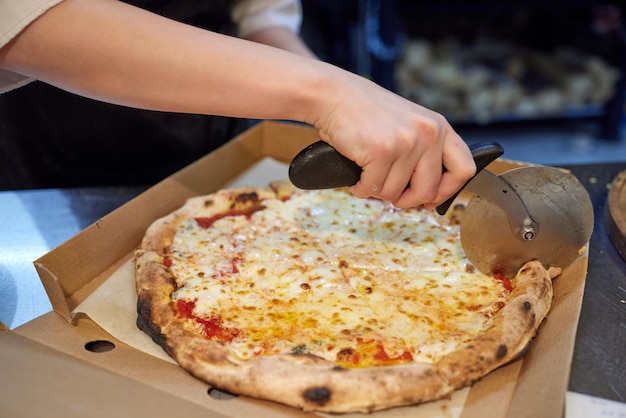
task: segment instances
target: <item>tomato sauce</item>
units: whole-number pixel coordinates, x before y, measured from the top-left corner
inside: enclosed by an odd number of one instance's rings
[[[261,210],[265,208],[263,205],[258,205],[251,207],[244,210],[234,210],[219,214],[214,215],[209,217],[196,217],[195,220],[198,226],[205,229],[211,227],[215,222],[219,220],[227,217],[244,216],[249,219],[254,212]]]
[[[193,312],[195,305],[194,301],[179,299],[176,303],[178,313],[181,318],[192,319],[201,326],[201,333],[205,338],[225,342],[230,342],[241,335],[241,331],[234,328],[224,327],[221,316],[212,316],[206,319],[195,316]]]
[[[494,273],[493,277],[497,280],[501,282],[506,290],[511,291],[513,290],[513,286],[511,280],[506,277],[501,273]]]

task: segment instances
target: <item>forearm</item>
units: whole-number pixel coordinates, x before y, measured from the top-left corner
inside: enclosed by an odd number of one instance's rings
[[[302,39],[296,34],[286,27],[277,27],[279,26],[263,29],[248,35],[246,39],[263,44],[272,46],[301,55],[315,58],[315,54],[311,51]]]
[[[334,71],[329,66],[276,49],[205,31],[177,23],[117,1],[109,0],[67,0],[46,13],[27,28],[11,43],[0,51],[0,66],[31,76],[75,93],[110,102],[147,109],[258,118],[278,118],[308,121],[315,118],[310,112],[329,78],[326,73]]]

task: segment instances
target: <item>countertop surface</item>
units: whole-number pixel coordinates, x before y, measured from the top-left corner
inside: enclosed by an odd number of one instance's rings
[[[619,401],[626,402],[626,263],[613,245],[608,235],[605,220],[605,212],[609,187],[616,175],[626,169],[626,163],[580,165],[568,167],[588,190],[594,206],[595,220],[594,230],[590,243],[588,272],[577,333],[569,389],[577,392]]]
[[[49,302],[32,264],[33,260],[60,244],[100,218],[144,191],[148,187],[142,186],[126,187],[10,191],[0,192],[0,292],[4,302],[0,306],[0,320],[12,329],[51,310]],[[594,205],[595,225],[590,244],[588,273],[577,334],[569,384],[569,391],[624,403],[626,399],[626,263],[614,247],[607,234],[604,216],[609,186],[616,175],[626,169],[626,162],[568,166],[589,192]]]

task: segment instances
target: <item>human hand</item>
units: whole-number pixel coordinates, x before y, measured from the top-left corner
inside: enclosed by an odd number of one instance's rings
[[[358,197],[372,197],[392,202],[396,207],[405,208],[421,206],[432,209],[456,193],[476,172],[476,167],[468,147],[443,116],[392,93],[361,77],[351,74],[343,74],[337,88],[325,101],[323,113],[315,122],[321,138],[337,149],[340,153],[356,162],[363,169],[359,182],[351,187],[351,192]]]

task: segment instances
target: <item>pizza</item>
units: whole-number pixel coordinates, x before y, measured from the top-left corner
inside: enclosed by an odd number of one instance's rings
[[[398,209],[381,200],[356,198],[346,189],[304,191],[285,181],[262,187],[227,189],[189,199],[181,208],[154,222],[147,230],[135,257],[139,326],[189,373],[215,387],[234,394],[274,401],[306,410],[336,413],[367,412],[441,399],[523,354],[550,308],[553,295],[551,279],[560,273],[556,268],[545,269],[538,261],[528,261],[514,277],[483,274],[471,265],[461,247],[459,233],[463,210],[458,204],[446,217],[423,209]]]

